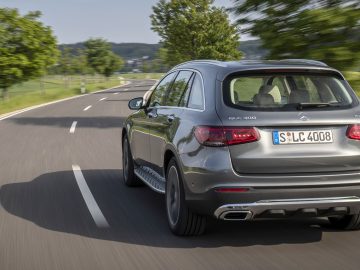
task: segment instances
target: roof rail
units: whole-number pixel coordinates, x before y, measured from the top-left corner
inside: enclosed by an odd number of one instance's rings
[[[325,63],[317,60],[303,59],[283,59],[279,61],[290,62],[297,62],[316,65],[327,67],[329,66]]]
[[[179,64],[173,67],[173,69],[177,68],[178,67],[186,64],[197,63],[211,64],[219,66],[223,66],[223,67],[227,65],[224,62],[216,60],[211,60],[205,59],[203,60],[192,60],[182,63]]]

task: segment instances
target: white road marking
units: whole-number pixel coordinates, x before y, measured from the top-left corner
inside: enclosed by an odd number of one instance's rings
[[[87,111],[88,110],[93,106],[91,105],[85,108],[84,109],[83,111]]]
[[[70,133],[73,134],[75,133],[75,130],[78,122],[76,121],[75,120],[72,124],[71,128],[70,129]]]
[[[118,95],[120,93],[117,92],[115,93],[114,94],[114,95]]]
[[[72,167],[76,181],[79,187],[81,193],[90,213],[97,226],[100,228],[106,228],[110,227],[106,219],[95,200],[87,184],[80,167],[77,165],[73,165]]]
[[[107,99],[107,97],[103,97],[105,98],[102,98],[98,101],[103,101]]]
[[[124,91],[128,91],[130,89],[127,88],[125,89],[124,90]]]

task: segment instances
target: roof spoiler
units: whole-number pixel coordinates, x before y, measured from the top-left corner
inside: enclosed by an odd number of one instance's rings
[[[279,61],[287,62],[302,63],[317,65],[327,67],[329,66],[325,63],[320,61],[307,59],[283,59]]]

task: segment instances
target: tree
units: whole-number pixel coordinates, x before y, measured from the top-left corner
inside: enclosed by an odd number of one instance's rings
[[[50,68],[49,72],[52,74],[61,74],[66,76],[69,75],[81,74],[82,75],[88,74],[92,74],[95,72],[88,66],[87,59],[87,58],[84,50],[80,49],[78,49],[74,52],[70,47],[64,47],[61,52],[61,54],[58,63],[54,66]]]
[[[106,41],[102,39],[90,39],[85,42],[85,46],[86,50],[85,51],[87,58],[88,65],[96,72],[109,78],[115,71],[119,70],[123,67],[124,63],[122,58],[112,52],[110,44]]]
[[[347,70],[351,69],[359,63],[360,55],[360,6],[359,1],[339,0],[298,0],[294,1],[280,0],[276,1],[270,0],[258,1],[260,0],[235,0],[235,6],[231,9],[235,14],[239,16],[238,23],[244,25],[243,32],[248,33],[261,38],[264,47],[269,51],[268,58],[308,58],[323,61],[330,65],[343,70]]]
[[[82,49],[78,49],[75,56],[73,56],[72,64],[73,68],[73,73],[75,74],[79,74],[83,75],[88,74],[93,74],[94,72],[91,67],[89,67],[87,60],[87,56],[84,50]]]
[[[69,48],[65,48],[61,53],[60,57],[58,62],[57,69],[59,73],[65,75],[69,75],[73,74],[74,69],[73,66],[73,59],[74,59]]]
[[[0,8],[0,89],[2,89],[2,97],[5,98],[7,97],[8,88],[15,84],[23,82],[33,78],[39,77],[45,73],[48,67],[56,63],[58,54],[56,38],[54,37],[51,29],[45,26],[38,20],[41,15],[41,12],[31,12],[24,16],[20,15],[17,9]]]
[[[162,40],[165,51],[165,60],[170,65],[174,65],[188,60],[199,59],[234,60],[241,58],[241,54],[238,50],[239,44],[239,35],[236,27],[230,23],[226,11],[222,8],[213,7],[213,0],[160,0],[153,8],[153,13],[151,16],[152,30],[158,33]]]

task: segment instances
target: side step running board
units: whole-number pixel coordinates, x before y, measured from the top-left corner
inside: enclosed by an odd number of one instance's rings
[[[164,194],[165,192],[165,178],[161,177],[158,173],[148,167],[140,166],[136,168],[135,168],[134,172],[140,179],[152,189],[157,192],[160,193]]]

